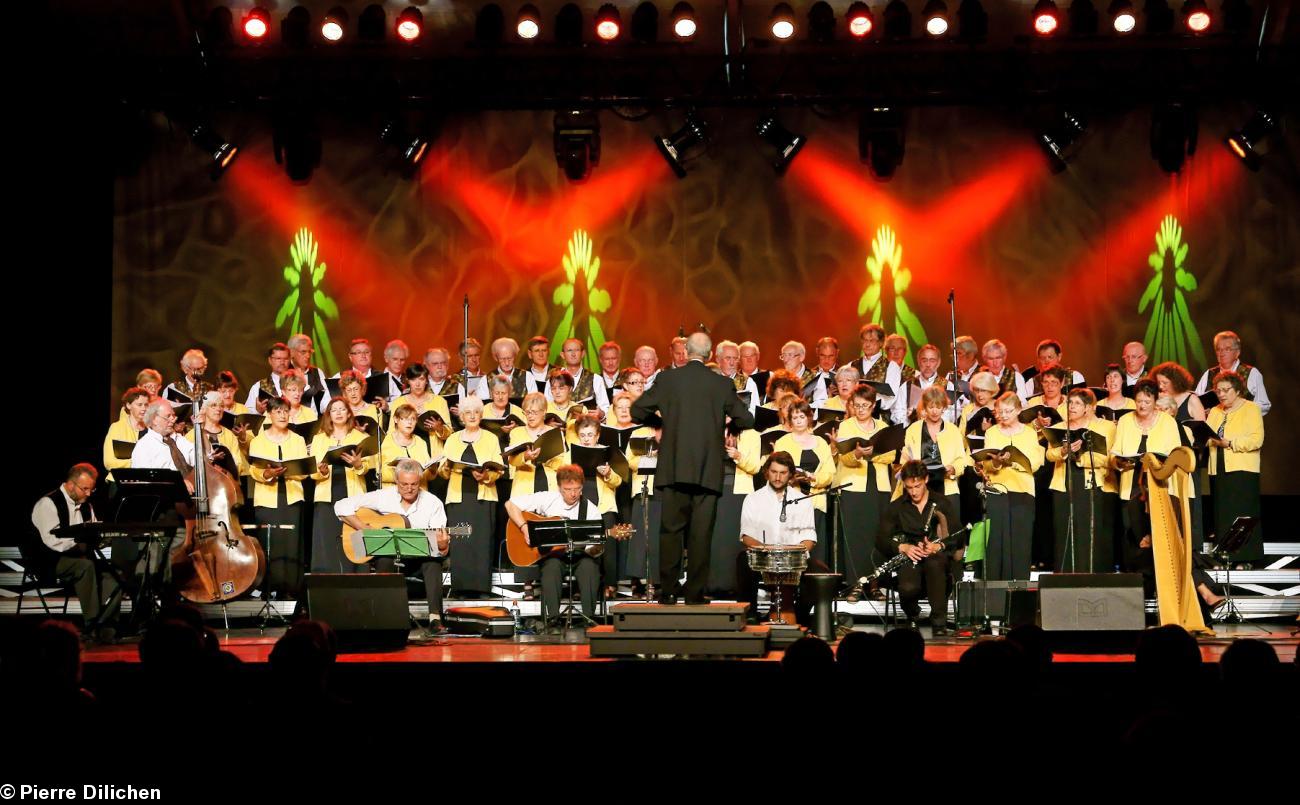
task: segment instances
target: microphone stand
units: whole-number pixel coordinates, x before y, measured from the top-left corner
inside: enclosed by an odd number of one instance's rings
[[[957,353],[956,342],[957,334],[955,312],[955,289],[950,289],[947,301],[950,308],[951,340],[953,367],[952,373],[953,393],[952,405],[953,409],[952,421],[955,426],[959,423],[960,412],[958,401],[960,397],[959,390],[960,377],[957,367]]]

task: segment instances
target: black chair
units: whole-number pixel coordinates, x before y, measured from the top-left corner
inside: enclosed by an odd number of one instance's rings
[[[64,592],[63,605],[60,614],[67,616],[69,601],[75,594],[70,585],[59,581],[51,569],[43,574],[37,570],[39,563],[32,558],[39,555],[39,549],[31,543],[29,538],[22,538],[19,542],[18,548],[23,567],[23,571],[15,614],[21,614],[25,596],[30,592],[35,592],[46,616],[53,614],[45,595],[44,589],[52,588]]]

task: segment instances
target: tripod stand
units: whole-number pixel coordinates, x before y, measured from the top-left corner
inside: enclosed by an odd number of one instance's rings
[[[274,621],[281,625],[288,626],[288,621],[276,608],[273,603],[275,599],[276,592],[270,590],[271,567],[274,562],[272,549],[273,541],[273,534],[275,530],[295,530],[296,525],[267,523],[265,524],[244,526],[245,530],[254,532],[265,529],[265,553],[267,564],[267,568],[262,606],[254,617],[260,618],[259,627],[259,633],[264,633],[269,623]]]
[[[1224,593],[1227,600],[1224,604],[1224,615],[1220,620],[1225,623],[1243,624],[1247,622],[1237,606],[1232,592],[1231,571],[1231,555],[1243,546],[1258,523],[1258,518],[1247,516],[1238,516],[1225,534],[1217,536],[1212,548],[1212,555],[1223,563],[1226,571]],[[1250,624],[1256,628],[1268,634],[1267,629],[1256,624]]]

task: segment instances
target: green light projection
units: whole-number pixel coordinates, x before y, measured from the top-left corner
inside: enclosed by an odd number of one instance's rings
[[[297,232],[290,248],[290,264],[283,268],[283,275],[291,290],[282,303],[276,316],[275,325],[277,330],[288,322],[287,334],[305,332],[313,339],[318,362],[328,375],[339,370],[329,339],[326,323],[327,319],[339,319],[338,305],[320,288],[328,267],[324,262],[316,263],[319,247],[310,230],[304,227]]]
[[[884,326],[888,332],[901,334],[908,342],[905,364],[915,366],[914,351],[929,341],[920,319],[911,310],[904,296],[911,282],[912,272],[902,264],[902,246],[897,241],[896,233],[888,225],[881,225],[872,241],[872,254],[865,260],[869,276],[869,284],[858,302],[858,314],[861,318],[869,313],[871,322]],[[889,316],[887,297],[892,297],[893,316]]]
[[[1147,258],[1154,274],[1140,300],[1138,309],[1139,315],[1151,308],[1150,318],[1144,339],[1144,345],[1154,364],[1173,360],[1186,368],[1200,368],[1207,365],[1200,338],[1189,311],[1185,295],[1198,289],[1197,279],[1185,266],[1189,245],[1182,241],[1183,228],[1173,215],[1166,215],[1155,236],[1156,250]],[[1189,365],[1189,356],[1196,362]]]
[[[601,265],[600,257],[593,255],[593,242],[584,230],[578,229],[571,235],[566,253],[562,260],[566,281],[555,288],[552,297],[554,304],[565,309],[562,317],[552,336],[549,356],[552,364],[558,362],[563,341],[570,338],[583,339],[586,345],[584,365],[591,372],[599,371],[598,347],[608,339],[596,314],[608,312],[612,306],[612,298],[608,291],[595,287]],[[586,330],[586,338],[579,334],[584,321]]]

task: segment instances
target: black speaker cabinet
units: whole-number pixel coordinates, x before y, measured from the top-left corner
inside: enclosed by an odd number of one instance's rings
[[[1144,628],[1145,620],[1142,578],[1140,574],[1044,574],[1039,577],[1041,624],[1044,631],[1136,631]]]
[[[337,635],[340,651],[358,652],[399,650],[406,645],[411,627],[405,578],[398,573],[350,574],[309,573],[305,575],[308,617],[328,623]]]
[[[957,612],[956,619],[959,627],[982,622],[986,619],[999,622],[1008,628],[1035,623],[1037,604],[1034,587],[1030,581],[996,581],[958,582],[956,589]]]

